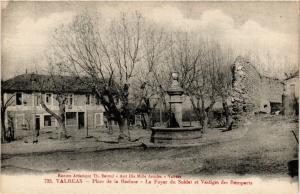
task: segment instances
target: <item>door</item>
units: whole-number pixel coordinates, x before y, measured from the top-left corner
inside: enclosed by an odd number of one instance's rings
[[[84,128],[85,123],[84,120],[85,122],[84,112],[78,112],[78,127],[79,129]]]
[[[41,135],[40,134],[40,128],[41,130],[40,121],[40,116],[35,116],[35,131],[37,136]]]

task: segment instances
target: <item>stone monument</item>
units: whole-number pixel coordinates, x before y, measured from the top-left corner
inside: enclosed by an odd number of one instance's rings
[[[197,144],[202,136],[201,129],[200,127],[184,126],[182,120],[182,96],[184,92],[178,81],[178,73],[175,71],[172,75],[172,83],[170,87],[167,92],[170,97],[170,101],[169,102],[170,106],[170,110],[168,126],[166,127],[161,126],[157,127],[151,127],[152,132],[150,142],[155,145],[182,145]]]
[[[182,127],[182,98],[181,100],[182,95],[184,92],[180,85],[178,81],[178,74],[179,73],[176,72],[172,73],[172,83],[170,87],[167,91],[168,95],[170,96],[170,100],[169,102],[170,106],[171,114],[174,114],[179,127]],[[170,119],[169,127],[170,126],[171,128],[173,124]]]

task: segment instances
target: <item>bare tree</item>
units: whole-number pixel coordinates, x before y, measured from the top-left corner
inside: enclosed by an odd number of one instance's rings
[[[2,87],[1,94],[1,138],[2,142],[9,141],[15,140],[13,139],[15,138],[11,135],[13,134],[12,131],[8,131],[8,129],[6,127],[6,122],[5,124],[6,116],[6,111],[9,106],[12,105],[15,99],[15,94],[11,94],[6,96],[6,99],[4,96],[4,92]],[[1,84],[3,87],[3,82],[1,79]],[[11,126],[9,129],[9,130],[13,130]]]
[[[170,48],[170,58],[169,56],[170,63],[174,65],[174,70],[180,73],[180,83],[186,94],[189,98],[191,102],[194,111],[202,127],[203,132],[205,131],[207,124],[207,114],[212,108],[215,102],[215,96],[214,89],[211,84],[215,83],[211,80],[211,76],[210,72],[211,68],[207,54],[207,47],[202,40],[196,41],[198,39],[194,37],[192,42],[191,34],[185,33],[181,33],[174,36],[172,45]],[[209,107],[205,106],[208,98],[210,100]]]
[[[68,102],[69,96],[70,94],[68,93],[74,85],[74,78],[68,77],[66,76],[56,67],[61,65],[59,64],[52,64],[50,61],[49,63],[48,75],[41,76],[35,74],[31,74],[31,80],[33,84],[37,86],[37,90],[41,93],[39,94],[35,94],[38,101],[41,104],[42,108],[57,120],[60,127],[59,136],[60,139],[65,138],[69,138],[65,124],[66,107]],[[47,104],[41,94],[46,91],[53,91],[53,97],[58,103],[59,110],[57,112],[51,109]]]
[[[228,103],[231,94],[232,88],[232,72],[231,65],[233,64],[234,60],[234,55],[232,50],[230,49],[222,49],[218,46],[216,49],[217,53],[216,55],[217,59],[217,63],[215,75],[216,79],[216,92],[218,97],[221,98],[223,109],[223,110],[225,117],[225,125],[227,128],[230,127],[231,121],[232,120],[231,116],[231,112]]]
[[[185,33],[181,33],[174,36],[174,41],[170,50],[170,61],[174,66],[175,70],[180,73],[180,82],[185,92],[185,95],[189,96],[192,106],[204,132],[206,128],[213,110],[213,107],[218,99],[221,97],[226,117],[229,121],[229,108],[227,102],[230,92],[231,81],[230,76],[230,65],[229,65],[232,55],[224,52],[218,43],[211,40],[204,40],[200,38],[198,39],[196,35]]]
[[[119,139],[130,139],[127,125],[128,113],[129,96],[131,80],[135,73],[136,66],[140,63],[140,50],[141,38],[142,18],[140,14],[136,13],[135,15],[130,17],[124,14],[119,18],[112,21],[108,30],[100,30],[101,25],[99,24],[100,20],[98,18],[89,16],[88,14],[84,14],[76,16],[71,24],[66,26],[62,26],[55,31],[53,44],[56,60],[60,61],[63,65],[62,69],[72,75],[77,77],[91,87],[105,109],[107,114],[111,115],[111,118],[118,123],[120,131]],[[83,79],[86,77],[90,78],[88,82]]]
[[[152,115],[155,110],[157,106],[161,106],[159,111],[166,113],[167,111],[166,95],[166,91],[168,83],[169,74],[169,70],[168,66],[165,62],[168,52],[168,47],[171,45],[169,33],[167,33],[164,29],[159,27],[154,24],[150,24],[145,28],[145,32],[142,41],[142,51],[143,55],[142,60],[144,65],[139,67],[139,71],[136,76],[134,81],[133,90],[133,94],[134,98],[138,101],[138,106],[144,114],[148,115],[151,125],[153,124],[152,119]]]

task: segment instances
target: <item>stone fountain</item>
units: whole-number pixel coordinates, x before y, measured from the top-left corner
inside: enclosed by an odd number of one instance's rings
[[[170,87],[167,92],[170,97],[170,102],[169,100],[170,108],[169,121],[166,127],[161,126],[157,127],[152,127],[151,130],[152,132],[150,142],[155,145],[184,145],[195,144],[200,143],[200,139],[202,136],[201,127],[183,126],[182,119],[182,96],[184,92],[180,85],[178,81],[178,73],[174,72],[176,73],[172,73],[172,83]]]

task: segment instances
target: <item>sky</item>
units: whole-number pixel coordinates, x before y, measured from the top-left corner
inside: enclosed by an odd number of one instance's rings
[[[139,11],[144,17],[153,21],[169,29],[191,31],[203,34],[203,36],[211,37],[217,40],[222,44],[231,46],[237,53],[242,55],[251,53],[251,56],[256,56],[260,59],[262,68],[268,74],[281,73],[290,68],[299,65],[299,2],[90,2],[76,2],[2,2],[1,7],[1,75],[3,79],[7,79],[19,74],[32,71],[42,69],[46,66],[45,54],[49,48],[49,43],[51,35],[56,28],[61,24],[71,22],[73,17],[83,12],[87,11],[93,14],[100,15],[108,20],[118,16],[122,12],[128,12]]]

